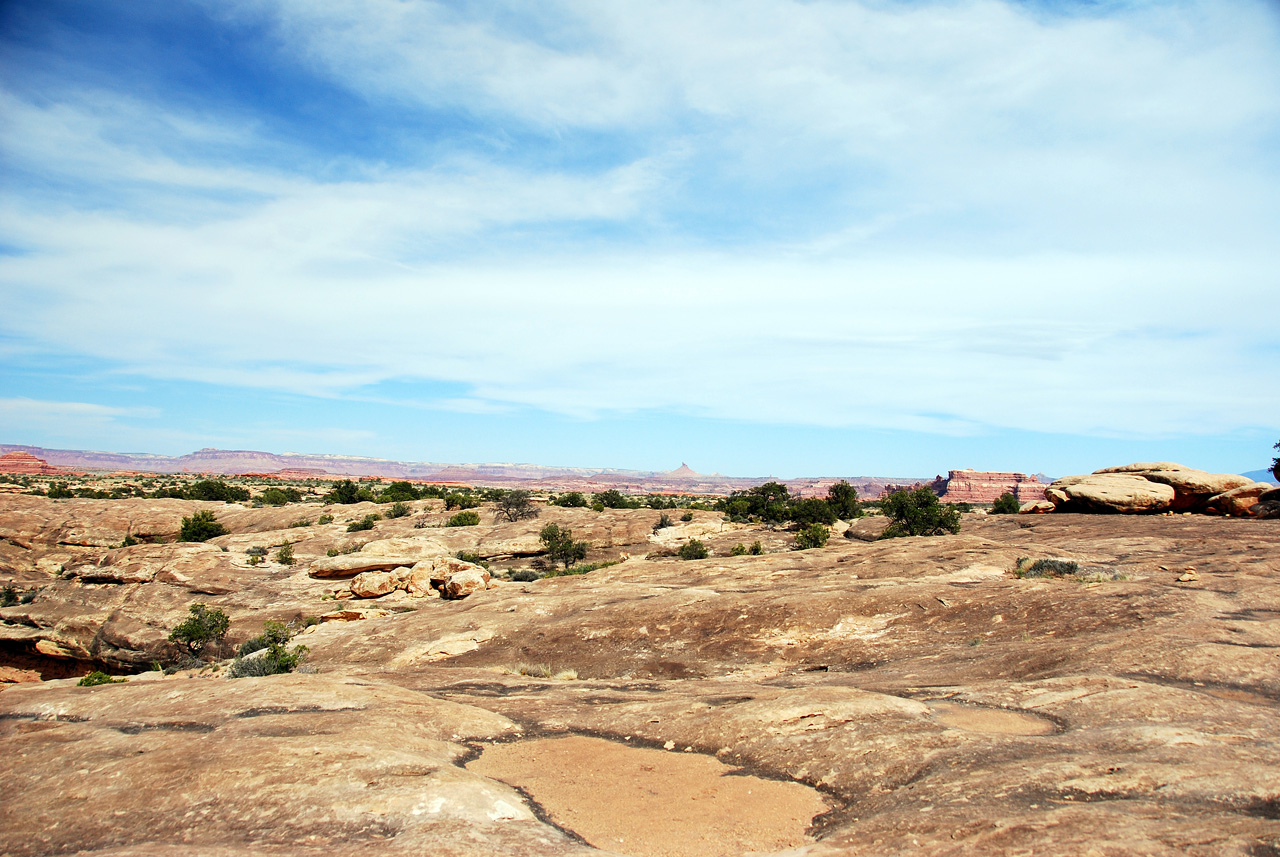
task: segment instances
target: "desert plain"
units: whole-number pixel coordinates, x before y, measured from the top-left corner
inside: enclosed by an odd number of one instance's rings
[[[656,855],[711,854],[862,855],[1280,855],[1280,520],[1196,515],[964,514],[959,534],[875,540],[885,520],[872,516],[838,524],[825,547],[793,551],[794,533],[701,511],[656,532],[657,510],[541,507],[538,518],[506,523],[482,506],[479,526],[445,528],[441,500],[414,501],[410,514],[352,534],[346,528],[378,505],[265,507],[169,499],[68,500],[0,495],[0,563],[26,601],[0,610],[0,747],[0,853],[15,855]],[[218,607],[232,618],[222,658],[271,619],[293,623],[305,668],[291,674],[228,679],[225,659],[200,669],[152,670],[175,657],[168,636],[194,603]],[[390,557],[401,567],[462,551],[487,560],[492,579],[461,599],[397,589],[378,597],[356,598],[333,560]],[[509,580],[539,552],[538,530],[552,521],[590,543],[589,562],[615,562],[581,575]],[[212,510],[229,534],[196,544],[174,543],[182,517]],[[1079,573],[1056,577],[1019,577],[1035,558],[1075,562]],[[681,560],[672,549],[696,537],[711,549],[707,559]],[[76,684],[92,668],[128,679],[91,688]],[[760,540],[763,554],[732,556],[732,547]],[[250,565],[252,547],[267,547],[266,561]],[[294,565],[274,559],[288,541]]]

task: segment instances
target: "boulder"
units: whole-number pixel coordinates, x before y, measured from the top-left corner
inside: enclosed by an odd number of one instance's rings
[[[1056,507],[1054,503],[1047,499],[1041,499],[1028,502],[1021,505],[1019,509],[1019,514],[1039,514],[1048,513],[1054,511]]]
[[[376,571],[386,571],[404,566],[413,566],[418,559],[412,557],[359,553],[317,559],[310,567],[309,572],[311,577],[324,579],[352,577],[365,572]]]
[[[1067,477],[1056,481],[1046,490],[1046,498],[1052,502],[1058,511],[1074,511],[1129,514],[1163,512],[1172,506],[1176,497],[1176,490],[1168,485],[1150,481],[1140,475],[1124,472]]]
[[[1280,518],[1280,489],[1272,487],[1270,490],[1260,495],[1258,504],[1250,509],[1250,513],[1259,518]]]
[[[1175,489],[1175,499],[1171,511],[1199,510],[1210,498],[1222,493],[1251,484],[1250,478],[1232,474],[1216,474],[1194,469],[1185,469],[1142,471],[1139,475],[1150,481],[1167,485]]]
[[[450,599],[459,599],[464,598],[476,591],[486,589],[490,578],[489,573],[480,567],[473,567],[457,571],[449,575],[443,586],[442,595]]]
[[[399,581],[394,573],[387,571],[367,571],[357,575],[351,580],[350,587],[353,596],[361,598],[371,598],[380,597],[396,590]]]
[[[1227,515],[1241,517],[1251,515],[1253,507],[1258,506],[1263,495],[1273,490],[1274,486],[1269,483],[1256,482],[1223,492],[1209,499],[1204,506],[1204,511],[1210,514]]]

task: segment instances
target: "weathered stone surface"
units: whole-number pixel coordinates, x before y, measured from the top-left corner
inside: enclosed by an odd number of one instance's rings
[[[410,556],[396,555],[390,556],[360,552],[351,554],[317,559],[310,566],[309,573],[312,577],[326,579],[351,577],[365,572],[390,570],[402,566],[412,566],[417,560]]]
[[[444,583],[442,593],[447,599],[460,599],[487,588],[490,578],[488,572],[480,568],[475,567],[467,569],[459,570],[450,574]]]
[[[1170,509],[1176,496],[1176,490],[1168,485],[1149,481],[1140,475],[1117,472],[1115,473],[1068,477],[1057,480],[1046,490],[1046,498],[1065,511],[1111,512],[1126,514],[1160,512]]]
[[[350,589],[353,595],[360,598],[376,598],[390,593],[396,590],[398,582],[396,575],[388,571],[368,571],[356,575],[350,582]]]
[[[1211,498],[1205,504],[1204,509],[1206,513],[1241,517],[1253,514],[1253,508],[1258,505],[1262,496],[1276,487],[1268,483],[1256,482],[1225,491]]]
[[[1192,469],[1174,462],[1139,462],[1125,465],[1103,468],[1094,471],[1095,474],[1138,473],[1159,471],[1166,472]]]
[[[1024,514],[1042,514],[1054,511],[1057,507],[1053,501],[1045,499],[1040,499],[1027,502],[1021,505],[1019,509],[1019,513]],[[1065,501],[1065,493],[1063,497]]]

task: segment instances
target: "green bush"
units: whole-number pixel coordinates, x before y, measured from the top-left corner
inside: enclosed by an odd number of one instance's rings
[[[841,480],[829,487],[826,501],[839,520],[849,521],[863,516],[864,512],[858,500],[857,490],[845,480]]]
[[[456,493],[450,493],[444,498],[447,511],[472,509],[481,505],[481,500],[468,494]]]
[[[764,555],[764,550],[762,544],[759,540],[755,540],[748,550],[750,555]]]
[[[351,505],[359,502],[359,490],[355,483],[348,479],[333,482],[330,490],[325,496],[326,502],[342,505]]]
[[[284,489],[272,486],[266,489],[259,497],[259,501],[266,505],[281,506],[286,505],[291,502],[300,502],[302,498],[301,494],[297,489],[290,487]]]
[[[52,482],[47,490],[46,496],[51,499],[67,499],[72,498],[76,495],[69,488],[67,482]]]
[[[228,531],[217,521],[213,511],[204,510],[195,512],[191,517],[183,517],[178,542],[203,542],[216,537],[225,535]]]
[[[313,522],[309,519],[299,519],[289,524],[289,528],[304,528],[312,526]]]
[[[586,508],[588,504],[583,494],[577,491],[572,491],[560,495],[552,501],[552,505],[571,508]]]
[[[250,500],[250,492],[245,488],[237,486],[232,486],[221,480],[202,480],[193,484],[185,492],[186,499],[208,501],[237,502],[244,502]]]
[[[805,550],[824,547],[827,543],[830,533],[829,529],[821,523],[812,523],[798,532],[795,541],[796,550]]]
[[[389,519],[396,519],[408,516],[411,512],[410,507],[405,502],[397,501],[391,505],[390,509],[386,512],[385,517]]]
[[[697,539],[692,539],[681,546],[677,553],[680,559],[685,560],[695,560],[704,559],[709,556],[709,552],[704,543]]]
[[[731,549],[730,556],[742,556],[748,554],[748,548],[743,543],[739,542]]]
[[[837,519],[836,514],[826,500],[819,498],[804,498],[793,501],[789,506],[787,513],[788,518],[802,527],[807,527],[816,523],[829,525],[834,524]]]
[[[993,514],[1015,514],[1019,512],[1020,504],[1017,498],[1013,493],[1005,492],[993,502],[990,512]]]
[[[230,620],[226,613],[217,607],[210,608],[203,604],[190,604],[188,618],[173,629],[167,639],[184,647],[193,658],[198,658],[202,652],[210,643],[220,644],[230,627]]]
[[[82,687],[91,687],[114,683],[127,683],[127,679],[114,677],[101,671],[93,671],[83,677],[77,682],[77,686]]]
[[[372,530],[376,522],[381,519],[381,515],[374,513],[370,513],[359,521],[352,522],[346,527],[346,532],[356,532]]]
[[[290,650],[287,645],[292,635],[287,625],[275,620],[267,620],[262,634],[247,641],[240,646],[236,657],[227,673],[230,678],[281,674],[293,671],[308,651],[307,647],[299,645]]]
[[[295,564],[295,559],[291,544],[286,542],[283,546],[280,547],[276,554],[276,561],[282,565],[291,566]]]
[[[733,492],[725,502],[725,513],[731,521],[759,520],[768,523],[779,523],[787,520],[790,497],[788,489],[779,482],[769,482],[744,491]]]
[[[6,585],[0,593],[0,608],[14,606],[19,603],[17,591],[13,585]]]
[[[889,524],[880,535],[881,539],[909,536],[935,536],[950,533],[954,534],[960,532],[960,514],[958,510],[940,503],[937,496],[926,486],[912,490],[905,489],[894,492],[883,498],[880,505],[883,513],[889,520]]]
[[[403,503],[420,499],[421,496],[411,483],[404,481],[394,481],[377,497],[380,503],[399,502]]]
[[[588,547],[586,542],[573,540],[572,531],[568,528],[563,529],[554,523],[549,523],[541,529],[539,536],[540,540],[546,548],[548,557],[555,563],[561,563],[566,570],[574,563],[585,558]]]
[[[449,518],[444,525],[447,527],[457,527],[474,526],[480,524],[480,517],[478,513],[470,510],[458,512]]]
[[[669,510],[676,509],[678,505],[674,498],[664,497],[662,495],[650,494],[644,502],[652,509],[657,510]]]
[[[325,513],[321,515],[317,520],[317,524],[322,525],[330,524],[335,520],[333,515]]]
[[[518,582],[532,582],[541,579],[542,575],[535,571],[528,569],[521,569],[510,574],[510,580]]]
[[[653,526],[652,531],[655,533],[662,529],[672,527],[674,525],[669,515],[664,512],[660,516],[657,522]]]
[[[691,522],[694,518],[692,511],[685,511],[681,516],[680,520],[683,522]]]
[[[639,508],[639,501],[631,499],[624,495],[616,489],[608,489],[606,491],[594,494],[593,499],[595,503],[600,503],[604,508],[623,509],[628,509]]]
[[[1015,570],[1015,576],[1022,578],[1056,577],[1079,574],[1080,565],[1076,561],[1061,559],[1051,558],[1049,559],[1038,559],[1028,565],[1025,564],[1025,559],[1020,559]]]

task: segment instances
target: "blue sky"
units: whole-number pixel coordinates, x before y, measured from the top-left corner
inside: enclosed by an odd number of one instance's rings
[[[1280,10],[1267,2],[783,2],[436,3],[413,0],[6,1],[0,13],[0,442],[175,454],[207,446],[335,453],[449,462],[506,461],[644,469],[692,468],[738,475],[928,475],[962,467],[1066,474],[1134,460],[1170,459],[1218,471],[1266,467],[1280,429]]]

